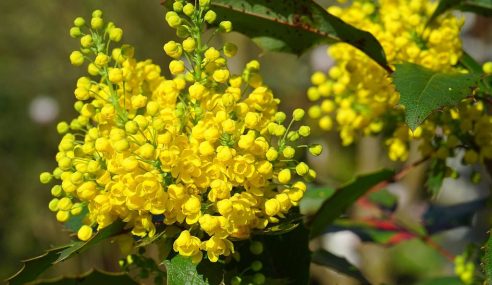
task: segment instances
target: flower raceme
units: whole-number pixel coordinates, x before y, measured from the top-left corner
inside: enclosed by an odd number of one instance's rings
[[[133,47],[124,44],[113,48],[121,40],[123,31],[112,23],[105,23],[101,10],[94,11],[88,26],[83,18],[77,18],[71,31],[73,37],[80,39],[81,49],[72,53],[69,58],[73,65],[80,66],[86,64],[88,75],[78,79],[74,94],[77,100],[74,106],[79,115],[69,123],[60,122],[56,128],[62,136],[56,156],[57,166],[52,173],[41,173],[40,181],[48,184],[54,179],[60,182],[52,188],[53,199],[48,206],[60,222],[65,222],[78,215],[85,215],[77,236],[81,240],[89,240],[94,233],[118,220],[124,221],[136,239],[157,234],[156,225],[177,227],[182,230],[175,236],[174,251],[199,263],[205,251],[210,261],[214,262],[234,252],[233,239],[247,239],[254,230],[260,230],[278,222],[298,203],[306,189],[305,180],[314,179],[315,173],[306,163],[297,161],[295,155],[306,149],[316,156],[322,151],[319,145],[300,145],[299,140],[309,135],[309,127],[303,126],[296,130],[291,125],[303,118],[304,110],[295,110],[291,121],[286,121],[287,114],[277,111],[279,101],[261,79],[259,62],[255,60],[248,63],[241,75],[232,75],[227,66],[227,58],[234,55],[237,49],[233,44],[227,43],[219,49],[207,46],[202,39],[204,25],[215,21],[214,12],[209,9],[208,1],[201,1],[197,6],[177,0],[164,18],[183,42],[170,41],[163,46],[164,52],[173,59],[169,66],[172,78],[161,76],[161,68],[149,60],[136,61]],[[218,32],[229,32],[232,28],[231,21],[220,22]]]
[[[408,156],[408,141],[412,136],[402,120],[402,110],[397,107],[399,96],[386,71],[359,50],[344,43],[330,46],[328,52],[336,64],[326,73],[316,71],[311,78],[313,85],[308,91],[307,95],[310,100],[319,102],[311,107],[308,112],[310,117],[317,120],[321,129],[329,131],[336,125],[344,146],[353,143],[357,134],[368,135],[388,132],[393,134],[386,142],[389,148],[389,157],[393,160],[406,160]],[[439,17],[434,25],[426,25],[438,2],[422,0],[381,0],[377,5],[370,1],[355,0],[350,6],[343,8],[336,6],[329,7],[328,11],[354,26],[370,32],[380,41],[391,65],[403,62],[413,62],[434,70],[451,71],[461,55],[461,44],[459,33],[463,21],[448,13]],[[391,121],[399,123],[395,124],[386,124]]]

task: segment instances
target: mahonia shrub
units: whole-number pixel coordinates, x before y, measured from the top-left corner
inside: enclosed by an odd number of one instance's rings
[[[322,130],[330,131],[334,129],[339,133],[343,145],[351,145],[358,136],[383,135],[389,158],[394,161],[407,161],[409,154],[409,143],[417,139],[422,157],[432,157],[440,161],[464,151],[463,163],[472,164],[492,158],[492,138],[489,131],[492,126],[492,119],[483,103],[474,99],[465,99],[458,106],[435,113],[412,133],[404,121],[404,109],[398,105],[400,98],[387,72],[362,52],[344,42],[329,47],[328,53],[334,60],[334,66],[326,73],[318,71],[311,76],[312,86],[307,93],[309,100],[316,102],[308,111],[309,116],[317,121]],[[448,12],[437,18],[434,23],[428,24],[429,20],[437,6],[437,2],[421,0],[380,0],[377,4],[370,1],[355,1],[345,8],[334,6],[328,8],[329,12],[359,28],[371,32],[382,44],[390,65],[406,62],[415,63],[435,71],[444,72],[468,72],[457,65],[462,52],[459,35],[463,20]],[[490,66],[484,66],[484,71],[491,70]]]
[[[62,136],[56,156],[58,166],[51,172],[41,173],[41,182],[48,183],[53,179],[58,182],[52,189],[53,199],[49,204],[50,211],[56,212],[56,219],[64,224],[73,217],[82,218],[83,224],[76,234],[80,240],[87,241],[98,231],[121,219],[135,240],[156,235],[156,225],[176,228],[173,247],[174,251],[198,263],[205,253],[212,263],[234,252],[234,241],[249,238],[255,231],[259,232],[280,221],[296,206],[306,190],[305,180],[313,179],[317,174],[305,163],[297,160],[301,152],[308,150],[314,155],[321,153],[321,145],[304,145],[300,140],[310,135],[310,127],[297,124],[304,116],[303,109],[295,109],[290,119],[277,109],[280,101],[262,81],[259,62],[254,60],[246,64],[242,74],[233,75],[228,68],[227,59],[235,55],[237,48],[232,42],[219,47],[208,46],[209,39],[203,39],[205,25],[216,22],[216,13],[209,9],[209,1],[200,1],[196,5],[176,0],[173,5],[174,11],[167,12],[165,19],[182,41],[169,41],[163,47],[165,54],[172,58],[168,68],[173,77],[165,78],[161,73],[161,68],[150,60],[138,61],[134,56],[134,48],[125,44],[119,45],[123,31],[110,22],[106,23],[100,10],[94,11],[88,24],[83,18],[77,18],[70,32],[71,36],[80,40],[81,49],[70,54],[71,63],[76,66],[87,66],[88,75],[79,78],[74,94],[77,100],[74,106],[79,115],[69,123],[61,121],[56,128]],[[217,32],[227,33],[232,30],[232,22],[223,21],[218,24]]]

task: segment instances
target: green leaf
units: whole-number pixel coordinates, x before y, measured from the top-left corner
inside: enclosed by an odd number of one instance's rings
[[[300,212],[304,215],[313,215],[321,206],[324,201],[330,197],[335,193],[335,189],[327,186],[325,187],[309,187],[305,193],[299,204]]]
[[[88,208],[86,204],[82,205],[82,208],[83,206],[81,213],[75,216],[71,216],[70,218],[64,225],[66,228],[73,232],[77,232],[84,223],[83,222],[83,221],[88,213]]]
[[[371,284],[357,268],[343,257],[340,257],[329,252],[321,249],[313,253],[311,259],[313,263],[325,266],[338,272],[356,279],[363,285]]]
[[[279,51],[300,54],[315,45],[322,43],[329,43],[346,42],[359,49],[365,53],[386,70],[392,71],[387,63],[383,48],[373,35],[365,31],[355,28],[329,13],[313,0],[213,0],[210,7],[218,14],[217,23],[225,19],[233,22],[234,30],[244,34],[252,39],[262,48],[271,51]]]
[[[492,235],[490,231],[488,232],[489,236],[489,237],[484,246],[484,253],[482,257],[483,268],[484,274],[485,272],[486,283],[488,284],[492,284]]]
[[[69,245],[59,247],[50,249],[43,254],[39,256],[25,260],[23,262],[21,269],[15,274],[7,279],[10,285],[26,284],[26,283],[34,281],[37,277],[50,267],[53,263],[59,256],[60,252],[71,246]]]
[[[391,193],[386,189],[382,189],[382,190],[372,193],[369,194],[369,200],[374,203],[382,206],[387,208],[391,208],[394,207],[397,202],[397,197]]]
[[[486,16],[492,16],[492,1],[488,0],[441,0],[438,5],[438,6],[429,20],[429,23],[433,22],[436,18],[451,9],[455,9],[463,11],[472,12]]]
[[[308,246],[309,242],[309,232],[303,224],[301,224],[293,230],[287,233],[280,235],[262,235],[254,238],[264,243],[264,250],[260,259],[263,263],[262,273],[269,278],[281,280],[288,280],[288,284],[305,285],[309,284],[309,275],[310,253]],[[252,256],[253,260],[249,262],[248,267],[254,259],[255,260],[260,258],[257,256]]]
[[[96,270],[90,270],[90,271],[79,276],[73,277],[61,277],[45,280],[37,281],[33,283],[37,285],[41,284],[58,285],[105,285],[109,284],[128,285],[135,285],[139,284],[128,276],[127,274],[120,272],[119,273],[107,272]]]
[[[342,214],[350,206],[359,198],[372,188],[381,182],[390,179],[394,176],[394,172],[389,170],[383,170],[378,172],[357,177],[349,184],[337,190],[335,194],[326,200],[314,217],[310,220],[311,231],[310,233],[311,237],[315,237],[323,233],[332,222]]]
[[[446,164],[445,160],[435,159],[434,158],[431,163],[428,173],[427,179],[425,184],[429,192],[435,197],[439,192],[441,188],[446,172]]]
[[[471,94],[471,90],[476,84],[479,79],[479,75],[475,73],[467,74],[449,74],[436,72],[412,63],[396,64],[396,70],[393,74],[393,80],[397,90],[400,92],[400,104],[405,107],[405,119],[408,126],[414,130],[433,112],[445,106],[450,106],[458,104],[462,99]]]
[[[90,239],[86,242],[78,241],[72,242],[70,246],[62,251],[59,256],[54,262],[54,264],[63,261],[83,252],[89,248],[110,237],[120,233],[123,230],[124,224],[122,221],[116,221],[107,227],[102,229],[98,232]]]
[[[457,276],[450,276],[448,277],[439,277],[422,281],[423,282],[420,282],[416,285],[464,285]]]
[[[166,260],[165,263],[167,270],[167,275],[168,285],[209,285],[209,283],[203,279],[205,278],[197,272],[197,265],[193,264],[190,258],[184,257],[180,255],[176,255],[175,257],[170,260]]]
[[[463,0],[440,0],[438,6],[430,18],[429,17],[428,23],[431,23],[435,21],[435,19],[446,12],[447,11],[459,5]]]
[[[483,72],[482,65],[479,63],[465,51],[463,51],[461,57],[459,61],[460,65],[465,68],[472,73],[482,74]],[[489,77],[482,77],[478,84],[479,89],[478,91],[482,93],[487,93],[484,95],[488,96],[492,93],[492,79]]]
[[[462,1],[461,5],[458,6],[458,9],[462,11],[471,12],[479,14],[485,16],[492,16],[492,1],[488,0],[465,0],[467,1]]]

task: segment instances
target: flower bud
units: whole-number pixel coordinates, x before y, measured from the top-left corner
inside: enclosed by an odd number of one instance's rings
[[[316,144],[309,146],[309,151],[312,155],[317,156],[321,154],[323,147],[322,149],[322,145]]]
[[[80,42],[82,47],[85,48],[89,48],[92,44],[93,43],[92,36],[90,35],[86,35],[82,37],[81,36]]]
[[[121,39],[123,35],[123,30],[120,28],[114,28],[110,30],[109,35],[110,40],[114,41],[115,42],[119,42]]]
[[[260,271],[263,267],[263,265],[261,261],[258,260],[254,261],[251,265],[251,269],[254,271]]]
[[[183,6],[182,2],[177,1],[173,3],[173,10],[178,13],[182,12],[183,8]]]
[[[84,18],[80,17],[78,17],[73,21],[75,22],[73,22],[76,27],[80,27],[84,25],[85,25],[85,21]]]
[[[109,80],[113,83],[118,83],[123,81],[123,71],[119,68],[111,68],[108,73],[108,76]]]
[[[101,10],[97,9],[98,10],[94,10],[92,13],[92,17],[102,17],[103,13]]]
[[[236,45],[231,43],[226,43],[224,46],[224,54],[228,57],[234,57],[236,54],[238,49]]]
[[[293,119],[294,121],[298,121],[302,120],[305,114],[305,111],[302,109],[298,108],[293,111]]]
[[[84,60],[84,58],[83,54],[79,51],[73,51],[70,55],[70,60],[71,64],[75,66],[79,66],[83,64]]]
[[[189,53],[193,52],[194,51],[196,47],[196,43],[195,39],[189,37],[183,41],[182,46],[185,51]]]
[[[168,25],[172,28],[176,28],[181,25],[182,19],[177,15],[172,15],[168,17],[166,14],[166,18]]]
[[[487,74],[492,74],[492,62],[487,62],[483,64],[482,68],[484,73]]]
[[[310,127],[308,126],[301,126],[298,131],[301,136],[306,137],[310,135]]]
[[[283,112],[277,112],[274,117],[274,121],[280,124],[284,122],[286,118],[286,114]]]
[[[199,0],[199,3],[200,7],[207,8],[210,4],[210,0]]]
[[[291,173],[290,169],[284,169],[280,171],[278,175],[278,181],[283,184],[286,184],[290,182],[291,178]]]
[[[212,10],[210,10],[205,14],[204,19],[207,23],[211,24],[215,22],[217,16],[215,12]]]
[[[82,35],[81,31],[79,27],[72,27],[69,32],[71,37],[74,38],[76,38]]]
[[[93,231],[91,227],[86,225],[84,225],[78,230],[77,235],[77,237],[82,241],[86,241],[90,239],[92,237]]]
[[[43,184],[47,184],[51,182],[52,178],[53,178],[51,173],[47,172],[44,172],[40,174],[40,182]]]
[[[98,17],[93,17],[91,20],[91,25],[92,29],[97,30],[102,28],[104,24],[104,22],[102,18]]]
[[[190,16],[194,13],[195,9],[194,5],[190,3],[187,3],[183,8],[183,13],[188,16]]]
[[[293,147],[289,146],[288,146],[286,147],[285,147],[282,153],[284,157],[289,159],[293,157],[294,157],[295,153],[295,149]]]
[[[229,21],[223,21],[221,22],[220,22],[219,26],[219,30],[222,32],[228,33],[232,31],[232,23]]]
[[[213,72],[213,78],[216,82],[221,83],[226,83],[229,78],[230,72],[229,74],[229,70],[225,69],[220,69]]]
[[[62,121],[64,122],[59,122],[57,125],[57,131],[59,134],[63,134],[69,131],[69,126],[66,122]]]
[[[273,161],[277,159],[278,157],[278,152],[275,148],[271,147],[271,149],[270,147],[266,153],[266,157],[268,161]]]
[[[302,176],[308,173],[309,171],[309,167],[306,163],[302,162],[300,162],[296,167],[296,173],[301,176]]]
[[[185,66],[183,61],[179,60],[172,60],[169,65],[169,69],[171,73],[171,74],[175,75],[183,73],[185,70]]]

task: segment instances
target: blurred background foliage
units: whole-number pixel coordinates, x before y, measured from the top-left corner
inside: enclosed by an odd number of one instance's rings
[[[20,260],[40,254],[50,246],[63,244],[69,241],[69,234],[63,230],[47,206],[51,196],[49,188],[38,183],[38,174],[55,166],[54,158],[59,140],[55,127],[58,120],[69,120],[75,116],[73,91],[77,78],[86,72],[82,69],[71,67],[67,56],[78,46],[77,40],[69,38],[68,31],[75,16],[89,16],[93,9],[103,9],[106,19],[113,21],[124,30],[124,42],[135,45],[137,59],[149,58],[163,66],[163,73],[167,72],[167,59],[162,50],[163,43],[176,36],[164,23],[164,10],[156,0],[139,1],[133,0],[106,1],[100,0],[67,1],[53,0],[10,1],[0,1],[0,256],[0,279],[10,275],[20,267]],[[349,238],[322,238],[314,245],[341,250],[338,254],[348,255],[349,259],[360,266],[370,279],[391,284],[413,284],[419,279],[426,276],[452,273],[452,263],[444,259],[431,248],[418,241],[406,242],[390,249],[372,244],[362,244],[353,236]],[[259,55],[265,81],[283,101],[281,107],[286,113],[295,108],[309,106],[304,94],[309,84],[310,74],[316,70],[327,70],[331,64],[324,47],[317,48],[299,58],[293,55],[268,53],[264,54],[246,38],[234,33],[221,40],[234,41],[240,48],[239,55],[230,62],[233,70],[239,71],[245,62]],[[318,172],[319,183],[335,186],[349,179],[356,173],[379,169],[384,165],[392,167],[381,150],[383,144],[376,138],[366,139],[356,146],[341,148],[337,137],[315,131],[314,141],[325,144],[325,153],[311,162]],[[108,270],[116,270],[118,254],[115,246],[103,245],[56,268],[57,272],[76,274],[85,271],[93,266]],[[469,22],[465,28],[464,47],[480,61],[492,59],[492,32],[490,21],[469,16]],[[425,167],[421,167],[400,185],[393,185],[404,210],[412,216],[426,206],[422,199],[426,197],[422,184]],[[477,191],[464,181],[446,182],[439,202],[450,203],[469,200],[487,193],[484,189]],[[459,253],[470,240],[483,238],[467,228],[448,236],[439,237],[452,252]],[[312,272],[320,284],[355,284],[337,275],[313,266]],[[329,1],[319,1],[326,6]]]

